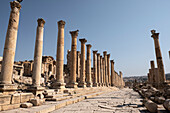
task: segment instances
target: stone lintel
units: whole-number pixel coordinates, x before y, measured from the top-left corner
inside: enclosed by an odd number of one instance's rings
[[[71,36],[73,37],[78,36],[78,34],[79,30],[75,30],[77,31],[70,31]]]
[[[10,3],[11,9],[14,9],[15,7],[18,8],[19,11],[21,8],[21,4],[17,1],[13,1],[11,2]]]
[[[93,53],[96,54],[97,54],[98,50],[93,50]]]
[[[85,45],[90,48],[93,46],[90,44]]]
[[[59,21],[58,22],[58,27],[60,28],[64,28],[66,23],[65,21],[61,20]]]
[[[86,43],[87,41],[84,37],[83,39],[79,39],[80,42],[82,43]]]
[[[156,33],[156,30],[151,30],[151,34],[152,33],[151,37],[156,39],[157,38],[158,40],[159,36],[159,33]]]
[[[38,18],[37,23],[38,21],[38,27],[44,27],[45,21],[43,18]]]

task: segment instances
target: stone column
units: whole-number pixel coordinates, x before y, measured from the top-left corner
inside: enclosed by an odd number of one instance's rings
[[[107,54],[107,68],[108,80],[108,85],[112,85],[110,83],[110,54]]]
[[[97,51],[93,51],[93,67],[94,73],[93,71],[94,76],[93,87],[97,87],[98,86],[97,81],[97,58],[96,60]]]
[[[103,86],[107,85],[106,84],[106,83],[105,76],[106,78],[105,73],[105,60],[106,59],[102,58],[102,62],[103,74]]]
[[[43,37],[44,27],[45,21],[41,18],[40,17],[37,21],[38,23],[36,35],[35,49],[34,52],[34,60],[33,73],[32,77],[33,79],[32,84],[34,87],[38,87],[40,86],[41,70],[42,60],[43,44]]]
[[[64,66],[63,68],[64,64],[64,33],[65,21],[61,20],[59,21],[58,22],[58,33],[57,46],[57,50],[56,65],[56,87],[57,89],[61,89],[65,88],[64,78],[63,76]]]
[[[100,53],[97,53],[97,80],[98,86],[101,86],[101,79],[100,76],[101,78],[100,73]]]
[[[111,86],[115,86],[115,82],[113,81],[115,81],[115,77],[114,66],[114,61],[112,60],[110,60],[111,64]]]
[[[106,86],[108,86],[108,72],[107,67],[108,69],[107,64],[107,51],[104,51],[103,53],[105,65],[105,76]]]
[[[100,56],[100,76],[101,80],[100,83],[101,81],[101,86],[103,86],[103,65],[102,56]]]
[[[159,78],[158,76],[160,84],[160,85],[164,85],[162,84],[166,81],[164,67],[162,57],[160,48],[159,39],[158,41],[159,37],[159,33],[154,33],[157,31],[153,30],[151,31],[152,35],[151,37],[154,39],[155,50],[157,62],[157,64],[159,72]]]
[[[123,72],[119,71],[120,75],[120,87],[123,87],[123,78],[122,73]]]
[[[86,87],[85,78],[85,43],[88,41],[85,39],[79,39],[79,40],[81,43],[81,57],[80,64],[81,62],[80,67],[81,65],[80,74],[80,81],[78,85],[80,87]]]
[[[92,87],[92,83],[91,74],[91,50],[90,50],[92,46],[90,45],[92,44],[85,45],[87,46],[87,68],[86,72],[87,78],[87,87]]]
[[[71,66],[71,73],[70,80],[68,86],[70,88],[77,88],[77,84],[78,84],[76,81],[76,66],[77,52],[77,41],[78,31],[80,30],[75,30],[77,31],[71,31],[70,33],[72,37],[72,41],[71,54],[71,63],[72,61]]]
[[[77,61],[76,70],[78,81],[80,78],[80,51],[77,51]]]
[[[7,30],[5,44],[3,54],[3,58],[1,70],[0,83],[0,91],[4,93],[13,93],[13,91],[15,91],[17,86],[13,85],[11,82],[13,71],[13,67],[15,54],[17,38],[18,29],[19,19],[20,12],[21,6],[19,2],[15,1],[11,2],[10,3],[11,9],[9,21],[8,25],[8,29]]]

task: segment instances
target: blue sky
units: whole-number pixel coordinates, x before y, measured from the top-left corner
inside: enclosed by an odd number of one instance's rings
[[[49,55],[55,58],[56,54],[57,40],[57,21],[62,20],[66,21],[65,32],[65,64],[66,62],[66,54],[68,49],[71,49],[71,37],[69,31],[75,30],[79,29],[79,34],[78,39],[83,38],[87,38],[87,44],[92,44],[92,50],[98,50],[101,54],[106,49],[111,55],[111,59],[115,59],[115,69],[117,72],[121,70],[125,76],[136,75],[146,75],[150,66],[150,60],[155,60],[155,64],[156,62],[153,38],[152,40],[150,30],[155,29],[160,33],[160,44],[166,73],[170,73],[170,62],[168,52],[170,49],[170,0],[47,0],[25,0],[21,3],[22,7],[20,13],[20,19],[16,52],[15,60],[18,61],[20,60],[33,59],[34,53],[34,49],[36,33],[37,21],[38,18],[42,18],[46,21],[45,25],[44,34],[44,40],[43,55]],[[3,51],[10,12],[10,6],[9,2],[13,0],[1,0],[0,9],[0,56],[3,56]],[[79,51],[81,46],[79,40],[77,48]]]

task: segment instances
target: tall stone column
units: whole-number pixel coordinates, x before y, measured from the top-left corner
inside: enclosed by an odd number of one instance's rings
[[[107,68],[108,80],[108,85],[110,85],[110,76],[111,78],[110,73],[110,54],[107,54]]]
[[[58,22],[58,33],[57,46],[57,50],[56,65],[56,87],[57,89],[61,89],[65,88],[64,78],[63,76],[64,66],[63,68],[64,64],[64,33],[65,21],[61,20],[59,21]]]
[[[123,76],[121,71],[119,71],[120,75],[120,87],[123,87]]]
[[[108,69],[107,64],[107,51],[104,51],[103,53],[104,57],[105,67],[105,76],[106,86],[108,86],[108,72],[107,67]]]
[[[94,73],[93,71],[94,77],[93,75],[94,78],[93,83],[93,87],[97,87],[98,86],[97,81],[97,58],[96,60],[97,51],[93,51],[93,67]]]
[[[85,76],[85,43],[88,41],[85,39],[79,39],[79,40],[81,43],[81,57],[80,64],[81,62],[80,66],[81,64],[80,77],[80,81],[78,85],[80,87],[86,87]]]
[[[100,83],[101,81],[101,86],[103,86],[103,65],[102,56],[100,56],[100,76],[101,80]]]
[[[114,61],[112,60],[110,60],[111,64],[111,86],[115,86],[115,82],[113,81],[115,81],[115,77],[114,66]]]
[[[98,86],[101,86],[101,79],[100,76],[101,78],[100,73],[100,53],[97,53],[97,80]]]
[[[87,44],[86,47],[87,45],[87,68],[86,72],[87,78],[87,87],[92,87],[92,83],[91,74],[91,50],[90,50],[92,46],[91,44]]]
[[[159,41],[158,38],[159,40],[159,33],[155,33],[156,31],[155,30],[151,30],[152,36],[151,36],[154,40],[155,50],[157,62],[157,64],[159,72],[159,78],[158,76],[159,80],[159,85],[161,85],[162,86],[165,81],[166,81],[164,67],[161,53]]]
[[[40,17],[37,21],[38,23],[36,35],[35,49],[34,52],[34,60],[33,73],[33,77],[32,75],[33,81],[33,86],[38,87],[40,86],[41,70],[42,60],[43,44],[43,37],[44,27],[45,21],[41,18]]]
[[[106,84],[106,80],[104,79],[106,79],[105,72],[105,60],[106,59],[102,58],[102,62],[103,74],[103,86],[107,85]]]
[[[11,82],[13,71],[13,67],[15,54],[17,38],[18,29],[19,19],[20,12],[21,6],[19,2],[15,1],[11,2],[10,3],[11,9],[10,16],[9,20],[8,27],[6,35],[5,45],[4,47],[3,58],[1,70],[0,81],[0,92],[7,93],[13,93],[17,88],[17,86],[13,85]]]
[[[78,31],[80,30],[75,30],[77,31],[71,31],[70,33],[72,37],[72,41],[71,54],[71,63],[72,61],[71,66],[71,73],[70,80],[68,86],[70,88],[77,88],[77,84],[78,84],[76,81],[76,66],[77,52],[77,41]]]
[[[77,51],[77,61],[76,70],[78,81],[80,78],[80,51]]]

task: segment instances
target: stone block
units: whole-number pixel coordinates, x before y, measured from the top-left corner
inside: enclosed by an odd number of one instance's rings
[[[33,104],[31,103],[22,103],[21,106],[23,108],[29,108],[33,106]]]
[[[20,104],[11,104],[7,105],[1,105],[1,110],[3,111],[8,110],[15,109],[20,107]]]
[[[20,100],[21,96],[20,94],[13,94],[11,97],[11,104],[19,104],[21,102],[21,98]]]
[[[164,108],[169,111],[170,111],[170,99],[169,99],[165,100],[165,102],[163,104]]]
[[[38,106],[43,104],[44,103],[44,99],[30,99],[30,101],[34,106]]]
[[[5,105],[10,104],[11,96],[12,95],[2,95],[4,96],[0,96],[0,105]]]
[[[35,96],[31,93],[21,93],[21,103],[27,102],[28,101]]]

